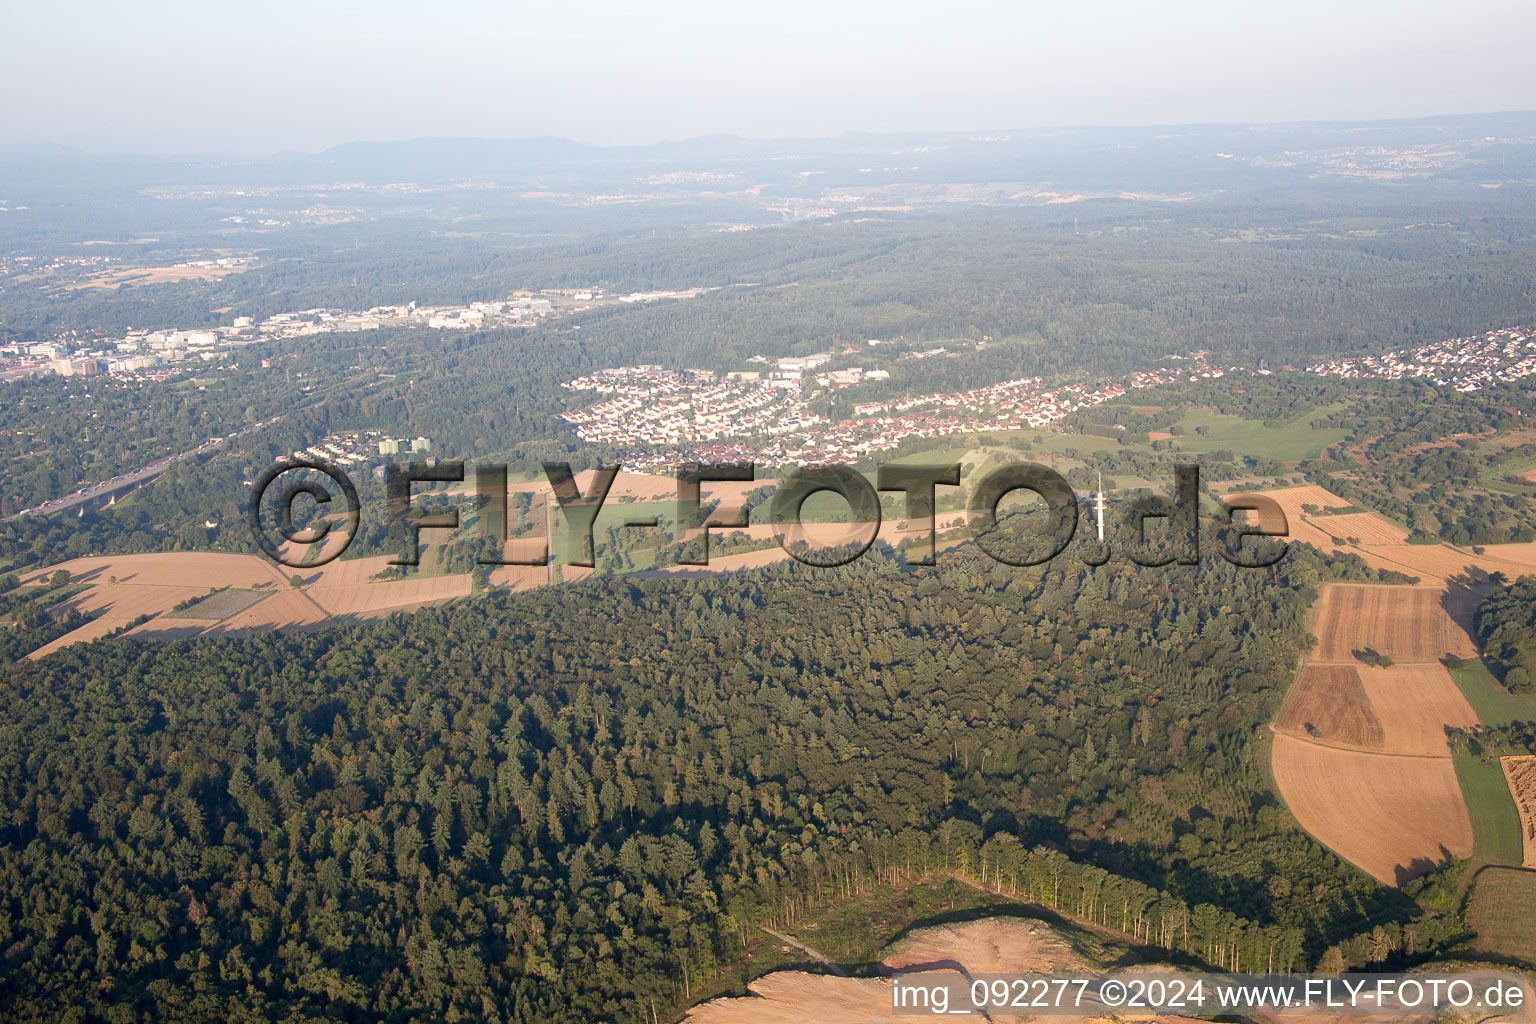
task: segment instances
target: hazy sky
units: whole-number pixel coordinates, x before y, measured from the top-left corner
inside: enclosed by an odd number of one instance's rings
[[[23,2],[0,14],[0,84],[6,97],[0,142],[67,143],[102,152],[315,150],[353,139],[555,135],[595,143],[644,142],[722,132],[764,137],[867,131],[996,129],[1057,125],[1369,118],[1536,108],[1536,78],[1528,58],[1536,7],[1530,0],[1225,3],[1164,2],[938,3],[773,0],[753,3],[561,2],[305,2]]]

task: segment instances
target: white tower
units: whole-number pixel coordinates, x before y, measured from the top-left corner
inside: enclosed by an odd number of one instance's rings
[[[1094,503],[1097,525],[1097,538],[1100,543],[1105,541],[1104,518],[1106,505],[1105,500],[1105,494],[1102,483],[1102,474],[1101,471],[1098,475],[1098,488]]]

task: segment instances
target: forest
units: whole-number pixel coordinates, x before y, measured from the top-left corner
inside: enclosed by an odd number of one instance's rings
[[[1510,692],[1520,694],[1536,692],[1536,577],[1525,576],[1489,595],[1479,604],[1475,618],[1475,636],[1488,664]]]
[[[835,571],[787,564],[727,577],[666,581],[611,578],[515,595],[498,592],[370,625],[193,643],[102,641],[3,669],[0,831],[0,1012],[13,1021],[75,1019],[339,1019],[634,1020],[654,1003],[680,1011],[694,991],[736,987],[748,974],[743,945],[758,924],[785,923],[825,901],[920,876],[960,873],[1126,932],[1168,954],[1238,969],[1408,965],[1454,943],[1463,926],[1427,884],[1406,893],[1384,889],[1310,840],[1277,803],[1264,779],[1262,736],[1308,637],[1303,618],[1320,580],[1341,573],[1371,577],[1357,561],[1328,566],[1301,547],[1271,570],[1240,570],[1214,558],[1198,566],[1010,569],[965,546],[925,569],[876,553]]]

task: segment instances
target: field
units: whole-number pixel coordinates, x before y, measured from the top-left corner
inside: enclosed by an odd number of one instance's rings
[[[243,266],[227,267],[191,267],[162,266],[128,268],[95,275],[77,283],[68,285],[68,289],[93,288],[116,290],[126,285],[142,285],[192,280],[214,280],[242,272],[248,268]]]
[[[208,627],[204,635],[219,636],[273,630],[281,632],[312,630],[329,623],[329,615],[300,590],[287,589],[276,592],[267,600]],[[156,624],[152,622],[141,628],[145,629]]]
[[[248,588],[285,581],[278,574],[281,567],[257,556],[204,552],[200,553],[166,553],[108,556],[75,559],[27,574],[19,580],[23,585],[41,582],[57,570],[66,570],[74,581],[98,584],[109,583],[114,576],[119,584],[190,587],[203,594],[211,587],[228,586]]]
[[[1314,611],[1313,630],[1321,641],[1302,668],[1273,727],[1272,772],[1281,796],[1302,827],[1341,856],[1386,884],[1400,885],[1421,873],[1473,852],[1476,836],[1496,837],[1510,819],[1500,817],[1488,793],[1474,805],[1480,819],[1476,835],[1461,779],[1447,743],[1446,729],[1475,729],[1480,723],[1474,710],[1439,658],[1473,651],[1472,641],[1457,620],[1466,612],[1462,592],[1407,586],[1325,583]],[[1366,666],[1356,656],[1367,649],[1391,656],[1397,664],[1387,667]]]
[[[1382,750],[1393,753],[1433,756],[1449,756],[1446,729],[1476,729],[1480,723],[1475,713],[1444,667],[1439,664],[1401,664],[1389,668],[1361,667],[1359,671],[1365,691],[1383,726]]]
[[[30,658],[39,658],[72,643],[100,638],[126,626],[144,615],[160,615],[179,603],[204,594],[204,589],[182,586],[129,583],[97,585],[54,606],[57,613],[66,614],[72,610],[96,616],[92,621],[31,653]]]
[[[1470,633],[1471,614],[1488,586],[1485,575],[1501,569],[1509,575],[1536,564],[1536,545],[1500,545],[1479,556],[1442,545],[1409,545],[1401,528],[1371,513],[1304,514],[1303,505],[1323,510],[1349,507],[1343,498],[1309,484],[1266,492],[1288,515],[1292,538],[1358,554],[1370,565],[1420,577],[1419,586],[1326,583],[1314,611],[1313,630],[1319,639],[1273,724],[1272,770],[1279,793],[1302,827],[1333,850],[1387,884],[1399,884],[1453,856],[1477,855],[1481,861],[1519,865],[1531,856],[1522,840],[1522,825],[1501,770],[1469,755],[1451,757],[1447,729],[1467,730],[1533,716],[1536,700],[1508,694],[1482,665]],[[1393,659],[1390,668],[1367,666],[1361,658],[1369,650]]]
[[[1472,641],[1451,616],[1444,591],[1427,588],[1365,584],[1330,584],[1324,588],[1317,614],[1317,627],[1320,643],[1311,660],[1318,662],[1349,662],[1355,660],[1354,652],[1371,649],[1401,662],[1435,662],[1445,656],[1464,658],[1477,655]]]
[[[1536,968],[1536,871],[1510,867],[1488,866],[1477,872],[1467,899],[1465,915],[1469,924],[1479,935],[1471,945],[1478,952],[1514,958]]]
[[[1508,786],[1508,790],[1518,810],[1522,843],[1522,864],[1528,868],[1536,868],[1536,755],[1501,757],[1501,767]]]
[[[1240,497],[1245,494],[1259,494],[1274,501],[1284,514],[1288,539],[1310,544],[1323,551],[1346,550],[1344,542],[1348,536],[1359,536],[1359,532],[1347,532],[1344,527],[1350,526],[1357,531],[1368,527],[1354,518],[1362,513],[1348,513],[1337,516],[1311,516],[1303,512],[1302,506],[1313,506],[1320,510],[1350,508],[1348,501],[1316,485],[1308,484],[1299,486],[1259,492],[1234,492],[1222,497]],[[1368,526],[1374,536],[1396,527],[1374,516],[1365,514],[1369,518],[1378,520],[1380,526]],[[1279,528],[1278,522],[1260,517],[1263,527],[1271,530]]]
[[[1316,526],[1334,536],[1357,539],[1364,545],[1392,545],[1406,543],[1409,534],[1397,525],[1372,513],[1359,512],[1316,517],[1311,520]]]
[[[1340,509],[1352,507],[1349,501],[1312,483],[1299,486],[1258,492],[1242,492],[1246,493],[1260,493],[1276,502],[1289,519],[1298,519],[1304,514],[1303,505],[1315,506],[1319,509]]]
[[[243,611],[271,596],[275,591],[270,588],[259,590],[255,589],[227,588],[195,601],[185,609],[165,613],[168,618],[206,619],[216,621],[224,619]]]
[[[1520,820],[1503,772],[1499,765],[1463,753],[1454,758],[1454,765],[1474,828],[1474,855],[1480,862],[1519,866],[1524,860]]]
[[[1313,737],[1334,744],[1379,750],[1384,740],[1383,728],[1373,709],[1356,667],[1344,665],[1308,665],[1303,669],[1288,695],[1283,710],[1274,723],[1277,730]]]
[[[1271,768],[1286,803],[1302,827],[1344,858],[1387,885],[1401,885],[1419,874],[1447,863],[1450,857],[1468,857],[1473,851],[1473,829],[1451,759],[1362,752],[1328,747],[1279,732],[1274,738]]]
[[[1343,409],[1342,403],[1311,411],[1275,427],[1270,427],[1259,421],[1221,414],[1210,408],[1193,409],[1180,423],[1185,432],[1175,440],[1181,452],[1204,454],[1224,450],[1268,458],[1278,462],[1291,462],[1318,457],[1323,449],[1344,440],[1347,432],[1339,428],[1313,429],[1309,422]]]
[[[1371,567],[1417,576],[1427,588],[1442,588],[1448,581],[1465,577],[1476,581],[1501,570],[1507,575],[1536,571],[1536,544],[1491,545],[1480,556],[1441,544],[1415,545],[1406,543],[1407,534],[1400,526],[1372,512],[1348,512],[1336,515],[1309,514],[1302,511],[1303,504],[1322,510],[1352,508],[1349,501],[1316,485],[1307,485],[1255,492],[1275,501],[1286,515],[1290,539],[1311,544],[1324,552],[1339,551],[1357,554]]]
[[[1490,563],[1509,566],[1512,572],[1529,572],[1536,571],[1536,543],[1510,543],[1485,546],[1483,559]]]
[[[98,616],[89,623],[28,655],[36,659],[70,644],[104,637],[146,615],[153,617],[126,634],[144,640],[167,640],[271,630],[306,630],[318,628],[340,615],[368,616],[469,596],[472,579],[467,575],[378,580],[372,578],[387,567],[387,556],[330,563],[320,568],[290,569],[255,555],[204,553],[166,553],[77,559],[28,574],[20,581],[25,585],[40,584],[56,570],[63,569],[86,588],[56,606],[62,613],[74,608]],[[585,571],[567,571],[567,580],[584,578]],[[291,587],[292,574],[304,580],[301,589]],[[546,570],[538,569],[540,582],[547,580]],[[195,602],[177,613],[175,605]],[[210,596],[209,588],[225,588]]]
[[[1480,659],[1469,659],[1451,667],[1450,674],[1484,725],[1498,726],[1517,721],[1536,720],[1536,696],[1511,694],[1489,671]]]
[[[471,589],[471,576],[463,575],[425,577],[335,585],[316,585],[305,588],[305,594],[333,615],[370,615],[469,596]]]
[[[1465,553],[1442,544],[1420,545],[1405,544],[1393,545],[1365,544],[1357,548],[1350,548],[1373,567],[1393,570],[1420,577],[1437,586],[1447,580],[1464,577],[1476,579],[1494,572],[1516,573],[1530,569],[1512,561]]]

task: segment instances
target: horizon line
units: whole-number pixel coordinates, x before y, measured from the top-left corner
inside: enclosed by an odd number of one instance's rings
[[[1158,121],[1139,123],[1069,123],[997,128],[954,128],[881,131],[850,129],[836,134],[752,136],[729,131],[714,132],[635,143],[602,143],[549,134],[519,136],[425,135],[391,138],[353,138],[316,150],[284,148],[265,151],[208,150],[94,150],[80,144],[18,141],[0,142],[0,154],[26,155],[29,150],[40,156],[59,154],[102,159],[159,159],[272,161],[287,158],[318,158],[347,147],[478,143],[483,144],[554,143],[596,151],[643,150],[720,140],[751,144],[802,142],[831,142],[851,138],[884,138],[1022,134],[1099,131],[1140,131],[1164,129],[1277,129],[1301,127],[1406,125],[1423,122],[1518,116],[1536,117],[1536,109],[1512,109],[1425,114],[1402,117],[1362,118],[1299,118],[1282,120]]]

